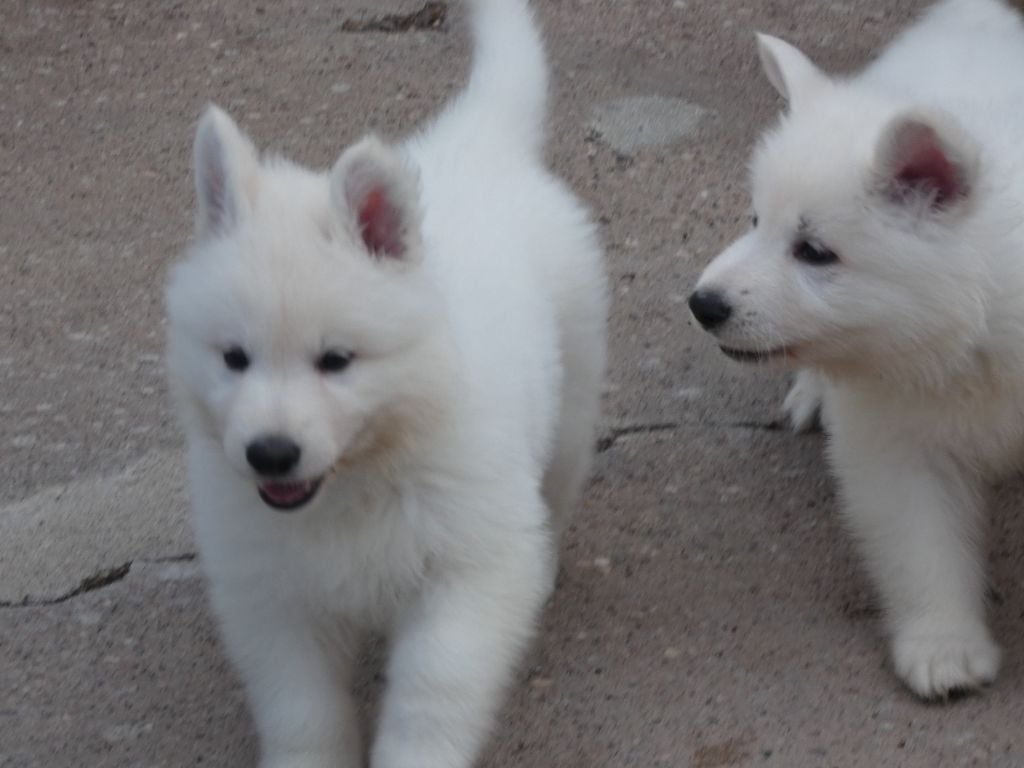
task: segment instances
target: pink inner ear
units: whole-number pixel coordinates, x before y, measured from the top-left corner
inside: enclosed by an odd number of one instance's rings
[[[905,156],[896,169],[895,179],[901,186],[934,190],[935,194],[934,203],[940,205],[953,201],[962,195],[964,191],[955,168],[936,141],[935,135],[930,132],[924,135],[915,136],[905,150]]]
[[[401,238],[401,216],[399,210],[392,204],[383,188],[377,187],[370,190],[363,200],[358,212],[358,222],[364,244],[373,253],[398,257],[404,254],[405,248]]]

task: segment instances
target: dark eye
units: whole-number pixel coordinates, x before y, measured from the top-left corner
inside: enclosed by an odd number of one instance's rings
[[[239,346],[232,346],[223,352],[223,358],[226,365],[230,370],[237,372],[241,372],[247,369],[250,363],[250,359],[244,349]]]
[[[318,370],[324,373],[337,373],[343,371],[352,361],[352,354],[331,350],[321,354],[316,361],[316,366]]]
[[[833,264],[839,261],[838,256],[832,251],[819,245],[817,245],[807,240],[801,240],[793,247],[793,255],[797,260],[812,266],[825,266]]]
[[[756,213],[752,215],[752,227],[755,228],[758,226],[759,219]]]

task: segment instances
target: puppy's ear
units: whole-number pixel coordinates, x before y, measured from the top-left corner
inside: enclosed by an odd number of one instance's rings
[[[979,172],[979,154],[976,146],[949,116],[913,112],[895,117],[883,130],[876,149],[876,166],[886,193],[895,202],[905,205],[923,205],[931,211],[942,211],[956,208],[971,197]]]
[[[200,120],[194,144],[194,168],[198,207],[196,227],[200,236],[222,234],[236,225],[251,204],[255,196],[259,164],[255,148],[227,114],[216,106],[207,107]]]
[[[333,205],[358,241],[362,243],[369,253],[379,258],[409,260],[419,254],[421,214],[419,204],[418,177],[397,151],[371,136],[348,148],[338,160],[331,174],[331,197]]]
[[[759,55],[763,71],[772,85],[781,96],[789,102],[791,109],[812,94],[817,89],[828,82],[828,76],[815,65],[808,57],[795,47],[778,38],[759,33],[756,35]]]

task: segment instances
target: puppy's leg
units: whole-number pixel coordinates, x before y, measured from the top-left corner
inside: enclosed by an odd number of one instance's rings
[[[800,369],[796,375],[783,404],[783,409],[794,432],[800,433],[810,431],[821,425],[821,417],[826,384],[820,374],[810,369]]]
[[[557,543],[568,526],[573,509],[578,501],[589,474],[593,458],[600,410],[601,362],[598,354],[584,355],[581,350],[574,353],[566,353],[566,379],[563,385],[560,415],[550,464],[544,476],[542,492],[552,517],[551,524]]]
[[[563,380],[561,386],[559,415],[551,459],[543,480],[542,495],[550,512],[554,541],[551,554],[552,559],[550,592],[554,593],[558,572],[559,545],[589,475],[593,459],[599,420],[605,356],[602,318],[603,308],[589,296],[576,298],[561,310],[570,316],[563,319],[562,344]]]
[[[257,587],[250,584],[247,588],[224,589],[215,587],[211,592],[221,623],[227,649],[246,686],[262,748],[261,768],[360,768],[361,748],[356,711],[347,688],[351,659],[351,644],[334,637],[326,644],[327,636],[295,602],[287,606],[273,598],[259,600]]]
[[[949,462],[935,467],[926,455],[865,442],[859,445],[841,436],[833,447],[847,502],[848,521],[860,543],[875,583],[883,598],[891,638],[895,670],[914,692],[925,698],[943,697],[956,690],[977,688],[995,679],[1001,655],[985,624],[985,581],[980,526],[981,500],[973,483]]]
[[[508,542],[510,546],[485,561],[455,573],[443,574],[397,630],[389,671],[389,682],[371,762],[372,768],[467,768],[472,765],[491,727],[506,688],[530,640],[549,585],[550,542],[545,532],[530,533],[508,532],[517,536],[529,536],[531,541]]]

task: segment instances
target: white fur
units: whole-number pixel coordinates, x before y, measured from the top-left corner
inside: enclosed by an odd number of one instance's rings
[[[929,11],[859,76],[831,79],[791,46],[765,36],[758,40],[770,81],[791,101],[790,112],[762,140],[753,159],[753,203],[760,221],[709,265],[696,287],[726,296],[733,314],[713,331],[724,348],[773,351],[804,368],[785,404],[794,425],[803,428],[824,398],[824,420],[831,433],[830,458],[842,484],[846,516],[883,599],[896,671],[920,696],[930,697],[991,682],[998,670],[999,652],[986,626],[982,496],[985,481],[1018,466],[1024,441],[1024,127],[1024,27],[1016,13],[998,0],[945,0]],[[944,199],[937,184],[909,185],[899,172],[916,146],[940,152],[949,162],[957,193]],[[839,263],[818,267],[793,258],[793,244],[805,236],[839,254]]]
[[[356,768],[369,753],[372,768],[459,768],[473,764],[553,585],[558,534],[582,487],[592,453],[604,363],[605,287],[599,246],[586,212],[541,160],[547,66],[526,0],[475,0],[476,59],[468,88],[429,127],[398,146],[370,138],[348,149],[330,174],[312,172],[278,159],[263,160],[225,114],[212,107],[202,119],[195,143],[199,205],[196,242],[172,274],[168,288],[169,368],[188,437],[191,490],[198,541],[228,651],[245,682],[261,740],[264,768]],[[327,477],[310,504],[289,515],[263,504],[245,452],[250,440],[268,433],[288,435],[303,449],[295,478]],[[368,630],[388,632],[391,642],[387,688],[371,748],[363,750],[348,685],[358,640]],[[386,245],[373,250],[358,214],[376,190],[387,201]],[[313,363],[327,348],[355,353],[351,366],[339,373],[321,373]],[[252,362],[244,372],[229,371],[221,355],[231,346],[243,347]]]

